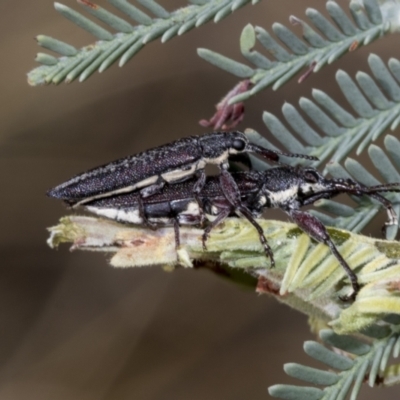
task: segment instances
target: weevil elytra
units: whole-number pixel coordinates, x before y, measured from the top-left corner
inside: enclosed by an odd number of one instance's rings
[[[207,178],[204,187],[199,196],[203,209],[200,208],[199,204],[193,193],[193,187],[198,183],[195,177],[184,182],[166,186],[159,192],[150,197],[143,199],[138,191],[92,200],[83,205],[87,210],[98,215],[124,222],[136,224],[174,224],[177,247],[179,243],[179,225],[197,225],[201,223],[203,210],[207,217],[211,215],[215,217],[204,230],[203,239],[204,247],[210,231],[229,216],[237,215],[247,218],[257,230],[266,254],[274,265],[273,251],[269,246],[261,228],[255,219],[261,215],[264,208],[281,208],[306,233],[317,241],[326,244],[345,271],[352,285],[353,292],[343,300],[354,299],[359,289],[357,277],[343,258],[331,239],[325,227],[316,217],[300,208],[309,205],[320,199],[328,199],[343,193],[359,196],[367,195],[380,202],[387,211],[389,219],[386,225],[397,224],[397,218],[390,201],[383,197],[379,192],[400,192],[400,183],[396,183],[369,187],[350,179],[331,179],[323,177],[318,171],[312,168],[282,166],[262,172],[253,171],[233,173],[232,176],[238,188],[238,195],[232,194],[235,204],[227,200],[226,192],[227,188],[221,187],[218,177],[212,176]]]
[[[316,161],[315,157],[281,152],[265,148],[249,142],[245,133],[237,132],[215,132],[199,136],[194,136],[186,138],[145,151],[136,155],[126,157],[80,174],[47,192],[49,196],[61,199],[73,206],[83,205],[94,200],[140,190],[143,198],[148,197],[161,190],[166,183],[177,183],[198,175],[196,184],[192,185],[196,198],[204,186],[206,176],[204,170],[206,164],[215,164],[221,167],[222,172],[219,178],[223,186],[230,187],[229,193],[234,193],[236,189],[234,182],[227,170],[229,157],[244,153],[254,153],[261,156],[270,161],[279,162],[280,156],[297,157]],[[235,200],[228,197],[228,201],[233,204]]]

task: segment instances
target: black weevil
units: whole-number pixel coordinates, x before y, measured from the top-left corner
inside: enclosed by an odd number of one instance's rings
[[[231,193],[237,192],[235,183],[228,171],[228,157],[247,153],[255,153],[272,162],[279,162],[280,156],[297,157],[310,160],[316,160],[316,157],[281,152],[259,146],[250,142],[247,136],[241,132],[235,131],[233,132],[215,132],[199,136],[188,137],[145,151],[141,153],[123,158],[80,174],[57,186],[49,191],[48,195],[65,201],[72,206],[77,206],[89,203],[94,200],[140,190],[142,199],[159,192],[167,183],[178,183],[197,175],[197,183],[191,187],[196,198],[203,188],[206,177],[204,169],[207,164],[217,164],[221,169],[220,181],[222,186],[230,188],[227,199],[233,204],[235,200],[229,197]]]

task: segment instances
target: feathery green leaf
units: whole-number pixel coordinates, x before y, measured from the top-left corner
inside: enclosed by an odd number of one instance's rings
[[[64,81],[68,83],[78,78],[80,82],[84,81],[96,71],[103,72],[117,60],[120,59],[119,65],[122,66],[144,47],[144,45],[160,37],[163,43],[175,36],[180,35],[213,19],[216,23],[237,9],[249,3],[255,4],[259,1],[243,0],[222,0],[194,1],[192,5],[169,12],[154,0],[136,0],[155,17],[150,16],[125,0],[109,0],[113,6],[126,15],[127,19],[137,22],[138,26],[87,0],[78,0],[78,4],[82,6],[82,10],[107,25],[110,30],[104,28],[89,18],[69,7],[59,3],[55,3],[55,9],[67,19],[96,37],[98,41],[79,50],[71,45],[43,35],[37,36],[38,44],[63,56],[59,58],[49,56],[45,57],[41,52],[35,60],[42,64],[28,74],[28,81],[32,86],[51,83],[58,84]],[[244,66],[248,71],[253,72],[250,67]],[[237,69],[232,70],[238,73]]]
[[[290,376],[315,385],[324,386],[324,390],[310,387],[287,385],[275,385],[268,388],[271,396],[283,399],[300,400],[304,398],[305,388],[312,398],[323,400],[344,399],[351,391],[350,400],[356,400],[362,383],[368,376],[369,385],[373,387],[378,378],[386,385],[386,378],[393,369],[386,366],[390,356],[398,357],[392,349],[399,340],[399,325],[386,325],[386,334],[380,338],[375,338],[366,332],[364,338],[340,335],[326,329],[320,331],[320,337],[324,344],[340,350],[346,354],[338,354],[331,351],[319,343],[312,341],[306,342],[304,346],[305,352],[311,357],[329,367],[329,371],[325,371],[308,367],[303,365],[291,363],[284,366],[285,372]],[[348,368],[343,368],[339,361],[337,366],[332,360],[342,360]],[[333,371],[332,368],[338,370],[338,372]]]
[[[285,121],[291,128],[293,132],[275,116],[268,112],[264,112],[263,119],[271,134],[291,152],[304,153],[318,157],[321,160],[313,165],[320,165],[328,159],[335,163],[342,161],[355,147],[358,155],[372,142],[388,129],[395,129],[400,121],[400,81],[396,75],[399,61],[392,59],[387,68],[378,56],[371,54],[368,59],[374,78],[365,73],[356,73],[356,83],[345,71],[338,71],[336,78],[343,93],[357,116],[353,116],[325,93],[319,90],[312,90],[313,100],[301,98],[299,102],[300,107],[318,129],[320,133],[305,120],[301,113],[291,104],[285,103],[282,108]],[[396,160],[400,160],[398,156],[392,154]],[[392,175],[393,179],[398,177]]]
[[[240,41],[241,53],[255,68],[242,66],[241,69],[231,68],[238,63],[213,51],[204,49],[198,49],[198,54],[210,63],[239,77],[250,77],[254,87],[246,92],[230,99],[231,104],[244,100],[271,85],[275,91],[289,80],[303,68],[309,68],[301,78],[300,76],[299,83],[311,72],[317,72],[325,65],[333,62],[345,53],[353,50],[360,46],[368,44],[390,31],[392,22],[388,17],[384,20],[376,0],[364,0],[364,9],[358,4],[350,3],[350,9],[353,21],[349,19],[344,10],[334,1],[328,1],[326,7],[333,23],[326,18],[318,11],[310,8],[306,10],[306,15],[312,23],[309,24],[296,17],[290,17],[291,23],[302,26],[302,40],[290,30],[282,24],[274,23],[272,29],[277,37],[290,51],[285,48],[266,31],[260,27],[254,27],[249,24],[243,30]],[[266,50],[270,58],[253,49],[257,40]],[[241,73],[246,68],[246,74]]]
[[[336,217],[329,221],[330,225],[358,232],[371,221],[374,216],[379,212],[380,204],[373,200],[366,198],[361,198],[353,197],[356,204],[354,209],[331,200],[321,200],[314,204],[321,209],[334,215]],[[391,155],[395,154],[397,158],[400,150],[400,141],[392,135],[386,135],[384,142],[386,152],[375,145],[371,145],[368,152],[372,162],[376,168],[384,183],[392,183],[400,181],[400,166],[398,158],[396,159]],[[366,185],[376,185],[380,183],[377,179],[370,174],[362,165],[349,157],[345,163],[347,169],[347,173],[343,175],[343,170],[337,168],[337,164],[332,164],[328,165],[327,169],[334,178],[352,178]],[[384,196],[393,203],[396,214],[399,215],[400,209],[400,194],[388,193]],[[398,225],[392,225],[386,228],[386,237],[389,239],[394,239],[398,231]],[[321,217],[320,212],[317,216]]]

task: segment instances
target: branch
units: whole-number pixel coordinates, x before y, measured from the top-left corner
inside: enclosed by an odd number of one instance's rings
[[[73,249],[112,252],[110,264],[116,267],[135,267],[155,265],[192,268],[197,265],[217,270],[215,266],[221,266],[220,271],[238,270],[258,278],[258,291],[270,293],[279,300],[309,315],[330,324],[337,333],[358,332],[388,313],[400,314],[400,243],[374,239],[330,227],[329,232],[335,244],[352,269],[356,270],[360,282],[363,286],[358,295],[356,301],[349,306],[341,302],[338,297],[352,290],[344,271],[325,245],[315,243],[295,225],[277,221],[258,220],[275,254],[276,268],[270,269],[257,234],[251,224],[244,220],[236,218],[227,219],[222,228],[213,231],[207,243],[207,250],[202,249],[202,230],[190,227],[181,227],[181,245],[177,252],[175,246],[174,230],[171,226],[154,231],[139,227],[130,227],[113,222],[90,217],[70,216],[62,219],[59,225],[50,229],[51,235],[48,242],[52,248],[63,242],[71,242]]]

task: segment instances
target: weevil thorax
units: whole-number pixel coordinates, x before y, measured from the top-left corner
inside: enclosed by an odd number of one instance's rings
[[[203,158],[207,163],[216,164],[223,164],[227,160],[230,155],[241,153],[247,149],[248,139],[243,133],[235,131],[236,132],[215,132],[211,134],[203,136],[199,138],[199,144],[201,145]]]
[[[295,168],[289,167],[278,167],[266,171],[264,177],[264,183],[260,192],[259,197],[260,202],[264,201],[266,207],[275,208],[284,208],[290,205],[297,197],[299,189],[299,182],[297,174],[295,172]]]

